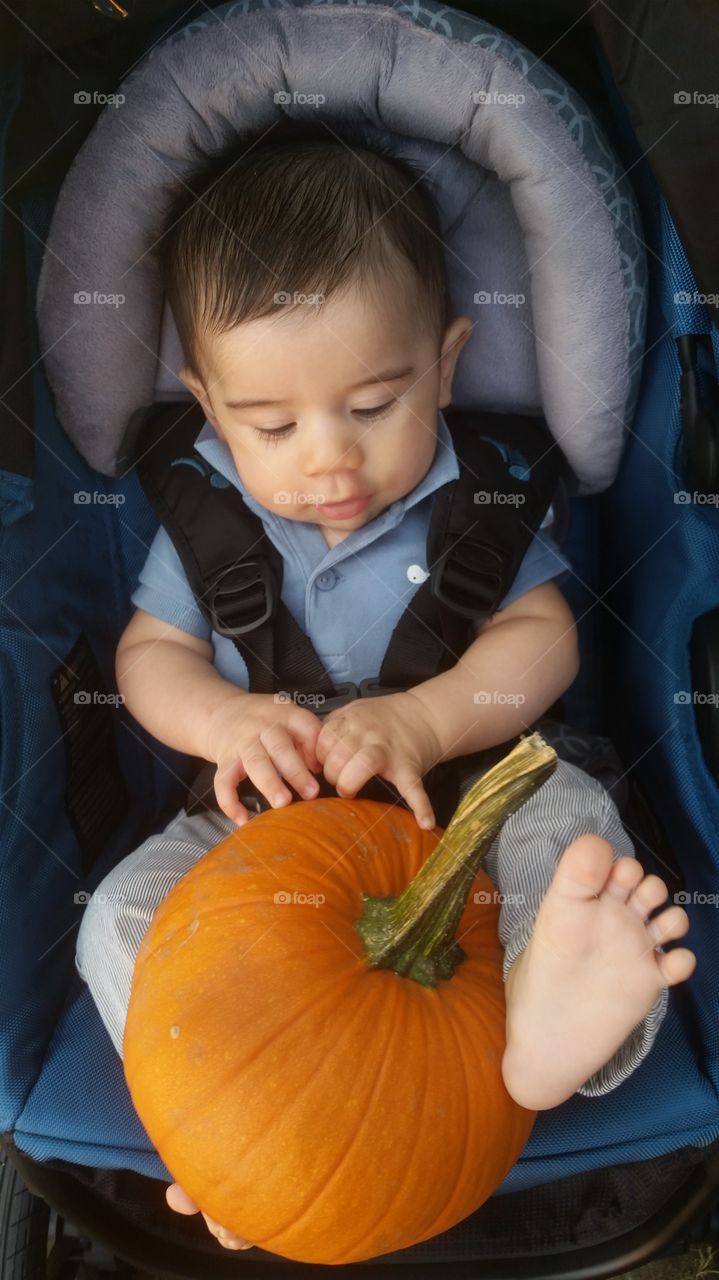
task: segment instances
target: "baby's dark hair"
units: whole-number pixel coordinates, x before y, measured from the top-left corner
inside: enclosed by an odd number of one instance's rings
[[[187,365],[200,375],[202,334],[220,334],[243,322],[272,315],[282,294],[290,307],[296,294],[329,296],[353,282],[375,284],[383,271],[409,267],[418,322],[437,335],[438,346],[451,315],[437,209],[425,183],[409,166],[358,140],[345,130],[341,141],[323,127],[284,120],[258,141],[243,139],[193,173],[171,205],[158,251],[162,282],[174,316]]]

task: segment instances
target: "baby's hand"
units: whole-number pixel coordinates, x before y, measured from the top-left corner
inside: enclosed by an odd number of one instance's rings
[[[223,1247],[232,1250],[242,1250],[254,1247],[252,1243],[230,1231],[224,1228],[202,1211],[202,1215],[207,1225],[209,1230]],[[179,1213],[190,1215],[200,1212],[199,1207],[184,1190],[176,1182],[166,1188],[166,1200],[170,1208]]]
[[[321,766],[315,754],[315,746],[322,724],[314,713],[288,700],[275,700],[275,695],[244,693],[230,696],[214,711],[207,742],[207,758],[217,763],[214,785],[217,800],[223,813],[238,825],[243,825],[249,815],[237,794],[237,785],[247,777],[275,808],[292,801],[292,795],[283,782],[284,777],[304,798],[313,798],[320,786],[311,773],[320,771]]]
[[[420,826],[430,828],[436,824],[433,809],[420,779],[441,757],[441,749],[437,733],[422,702],[409,691],[397,694],[356,699],[326,716],[314,748],[328,782],[343,796],[353,796],[374,775],[381,775],[394,785],[413,812]]]

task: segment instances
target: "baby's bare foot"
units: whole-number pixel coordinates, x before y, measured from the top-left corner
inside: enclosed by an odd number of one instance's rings
[[[252,1243],[222,1227],[207,1215],[202,1213],[209,1230],[217,1239],[222,1246],[231,1250],[242,1250],[254,1247]],[[189,1214],[200,1212],[199,1207],[176,1182],[166,1188],[166,1199],[169,1206],[178,1213]]]
[[[646,916],[667,900],[667,887],[657,875],[646,875],[636,858],[621,857],[613,864],[611,844],[599,835],[582,835],[564,851],[539,910],[530,943],[511,967],[505,986],[507,1010],[507,1045],[501,1068],[507,1091],[525,1108],[540,1110],[561,1104],[607,1062],[654,1005],[662,987],[674,985],[688,978],[696,966],[694,952],[679,947],[665,954],[654,949],[662,943],[683,936],[690,926],[686,912],[680,906],[670,906],[647,924]]]

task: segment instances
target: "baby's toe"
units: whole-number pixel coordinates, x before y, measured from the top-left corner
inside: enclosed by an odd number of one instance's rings
[[[604,891],[617,900],[626,903],[629,897],[638,886],[644,876],[643,868],[636,858],[628,856],[622,856],[614,863],[610,874],[607,880]]]
[[[647,925],[647,929],[656,945],[678,938],[686,934],[689,928],[689,919],[685,910],[680,906],[675,905],[669,907],[651,920]]]
[[[552,885],[553,893],[567,899],[576,900],[584,900],[597,896],[602,890],[611,871],[612,857],[612,847],[608,841],[596,834],[590,833],[578,837],[565,849],[557,865]]]
[[[650,874],[643,877],[631,894],[628,900],[628,904],[643,920],[651,912],[664,903],[668,897],[668,891],[665,883],[658,875]]]
[[[697,962],[695,954],[687,948],[675,948],[668,952],[657,954],[658,965],[665,985],[670,986],[675,985],[689,978],[694,970]]]

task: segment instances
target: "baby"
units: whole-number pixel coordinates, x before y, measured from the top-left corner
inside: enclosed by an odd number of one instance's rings
[[[408,167],[319,127],[300,136],[276,131],[207,167],[173,207],[162,247],[162,275],[184,352],[183,380],[207,416],[196,449],[241,492],[284,558],[283,595],[335,681],[376,676],[395,624],[416,589],[407,580],[407,566],[423,566],[433,493],[457,472],[451,438],[440,411],[450,405],[453,373],[473,322],[449,313],[439,221],[427,188]],[[248,779],[272,807],[313,795],[321,772],[340,796],[353,797],[375,774],[392,782],[422,827],[436,818],[422,780],[434,764],[504,743],[533,724],[572,683],[579,667],[574,619],[554,581],[567,565],[541,529],[528,551],[511,591],[453,668],[402,693],[353,701],[323,717],[294,702],[249,692],[247,670],[231,641],[209,630],[166,533],[158,531],[132,601],[138,606],[117,648],[117,681],[130,713],[163,744],[215,763],[214,790],[220,813],[180,814],[109,873],[85,911],[76,959],[119,1054],[135,956],[158,902],[207,850],[250,817],[240,785]],[[507,821],[493,844],[485,867],[504,895],[500,918],[506,988],[506,1047],[501,1070],[508,1093],[529,1109],[553,1108],[578,1090],[593,1097],[613,1089],[646,1056],[666,1009],[667,989],[692,974],[696,957],[685,947],[663,953],[661,944],[686,934],[689,918],[678,905],[648,917],[668,900],[665,882],[643,872],[608,792],[582,771],[560,760],[553,776]],[[199,1209],[176,1183],[166,1190],[169,1206],[187,1214]],[[228,1249],[251,1246],[204,1215],[211,1230]],[[477,689],[500,695],[476,704]]]

